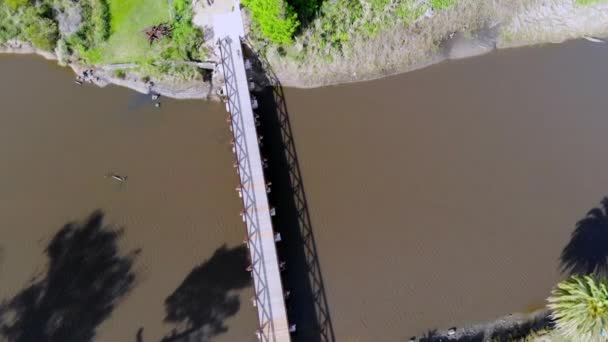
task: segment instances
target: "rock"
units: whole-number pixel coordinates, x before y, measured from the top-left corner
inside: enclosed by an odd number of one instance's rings
[[[156,102],[158,103],[154,103],[156,104],[154,105],[156,108],[160,108],[161,107],[161,103],[160,102]]]
[[[456,335],[456,329],[457,328],[453,327],[449,329],[447,335],[451,337]]]

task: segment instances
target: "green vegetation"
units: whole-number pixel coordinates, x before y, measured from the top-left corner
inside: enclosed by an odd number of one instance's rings
[[[385,57],[370,58],[377,52],[395,55],[395,51],[414,39],[417,46],[425,46],[426,52],[433,48],[433,35],[418,39],[412,35],[417,22],[424,19],[425,14],[441,15],[459,4],[460,0],[313,0],[244,0],[244,4],[251,10],[254,27],[251,36],[257,49],[266,54],[275,68],[291,73],[298,73],[298,77],[315,79],[324,78],[313,69],[331,65],[333,71],[348,69],[344,64],[365,64],[364,69],[372,69],[382,72],[385,67],[390,68],[389,64],[381,62]],[[266,24],[259,18],[266,14],[265,20],[271,21],[278,14],[287,13],[287,17],[298,22],[299,27],[281,31],[280,40],[263,29],[265,25],[271,27],[281,27]],[[480,7],[468,4],[464,9],[467,15],[472,12],[471,7]],[[414,57],[415,51],[411,51],[403,60]],[[374,43],[385,40],[386,45]],[[284,20],[285,16],[279,16],[280,20]],[[265,9],[272,6],[271,12]],[[449,26],[457,26],[451,22]]]
[[[601,335],[608,333],[608,295],[607,280],[595,276],[573,276],[568,279],[558,284],[548,301],[549,303],[548,307],[552,310],[557,329],[557,331],[565,337],[573,340],[588,341],[600,341],[605,339]]]
[[[73,49],[79,53],[87,62],[97,62],[100,58],[100,52],[94,49],[110,37],[110,13],[108,5],[105,0],[83,0],[79,2],[82,9],[82,24],[80,29],[74,34],[67,38],[66,42],[69,48]]]
[[[432,0],[431,2],[434,9],[440,10],[444,10],[449,9],[455,5],[456,1],[457,0]]]
[[[11,39],[15,39],[28,41],[38,48],[47,51],[53,50],[58,39],[59,35],[57,25],[53,18],[51,0],[40,1],[35,4],[22,0],[0,0],[0,43],[3,43]]]
[[[427,1],[409,0],[344,0],[324,1],[314,0],[310,1],[302,0],[244,0],[243,4],[251,10],[253,20],[258,30],[258,39],[266,40],[272,43],[288,46],[295,39],[301,42],[303,48],[309,48],[315,50],[341,50],[342,46],[355,37],[372,37],[398,24],[411,24],[420,17],[428,10],[440,11],[447,10],[455,6],[458,0],[431,0]]]
[[[575,0],[575,4],[581,6],[588,6],[600,4],[604,3],[608,3],[608,0]]]
[[[70,41],[77,49],[86,62],[93,64],[130,63],[136,63],[147,66],[147,70],[154,70],[149,66],[168,61],[179,62],[183,61],[200,60],[205,57],[201,47],[203,41],[202,32],[192,24],[192,9],[188,0],[173,0],[171,9],[166,0],[109,0],[106,7],[102,4],[107,0],[87,0],[90,4],[84,12],[85,18],[85,23],[74,39]],[[171,23],[171,36],[151,43],[144,34],[145,29],[162,23]]]
[[[111,32],[107,39],[102,40],[103,44],[100,44],[96,47],[100,50],[100,62],[109,63],[141,62],[159,53],[159,47],[148,42],[143,32],[145,28],[161,23],[170,21],[170,10],[166,0],[153,0],[149,1],[135,0],[108,0],[111,16],[111,20],[108,21]]]
[[[6,2],[9,8],[14,9],[27,5],[30,1],[31,0],[6,0]]]
[[[186,61],[199,61],[205,58],[202,32],[192,24],[192,8],[190,0],[91,0],[80,0],[76,2],[68,0],[0,0],[0,44],[12,39],[29,42],[41,49],[49,51],[56,50],[61,63],[65,64],[70,60],[79,60],[85,64],[135,63],[140,65],[138,71],[147,73],[153,76],[174,76],[181,79],[197,78],[201,75],[196,69],[188,65],[178,65]],[[75,33],[63,35],[58,30],[58,15],[75,6],[80,13],[82,20]],[[147,28],[160,24],[167,24],[171,29],[169,35],[150,43],[144,32]]]
[[[291,6],[282,0],[244,0],[243,4],[248,7],[251,11],[255,26],[261,33],[266,38],[275,43],[284,44],[291,42],[294,33],[299,24],[296,14]]]

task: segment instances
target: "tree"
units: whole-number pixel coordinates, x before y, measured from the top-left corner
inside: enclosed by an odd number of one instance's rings
[[[608,327],[608,282],[606,278],[602,278],[595,276],[585,276],[581,277],[575,275],[557,285],[548,299],[548,306],[552,313],[552,317],[555,321],[558,332],[565,337],[574,341],[588,342],[597,341],[605,341]]]
[[[37,20],[31,22],[24,27],[24,34],[27,40],[31,42],[35,47],[47,51],[51,51],[55,48],[58,37],[58,31],[57,24],[53,20],[46,18],[37,18]]]

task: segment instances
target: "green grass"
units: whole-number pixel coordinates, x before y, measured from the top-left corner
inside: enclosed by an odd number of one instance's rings
[[[414,21],[423,15],[426,10],[426,6],[418,5],[417,4],[404,1],[395,9],[395,15],[405,23],[409,23]]]
[[[438,10],[446,10],[451,8],[456,4],[457,0],[433,0],[431,1],[432,7],[433,9]]]
[[[608,3],[608,0],[575,0],[575,4],[581,6],[588,6],[605,3]]]
[[[171,13],[167,0],[108,0],[110,11],[110,28],[111,32],[108,40],[96,48],[97,51],[91,51],[92,55],[99,54],[92,59],[98,59],[97,62],[104,63],[112,63],[143,62],[158,55],[162,49],[161,44],[149,44],[143,32],[145,28],[171,20]]]

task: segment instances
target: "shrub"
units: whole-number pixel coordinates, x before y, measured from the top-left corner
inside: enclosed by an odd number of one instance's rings
[[[433,9],[438,10],[444,10],[449,9],[455,5],[457,0],[433,0],[431,1]]]
[[[126,77],[126,72],[124,70],[118,69],[120,70],[115,70],[114,73],[115,76],[120,79],[125,79]]]
[[[104,0],[89,0],[91,11],[92,31],[93,41],[98,42],[102,42],[108,39],[110,35],[110,13],[108,3]]]
[[[275,43],[286,44],[293,42],[293,36],[300,23],[297,18],[297,14],[293,10],[291,6],[282,0],[244,0],[243,4],[251,10],[253,22],[262,35],[264,37]]]
[[[600,341],[604,340],[602,335],[607,333],[608,325],[608,291],[606,279],[597,277],[587,276],[581,277],[577,276],[573,276],[568,279],[558,284],[548,301],[549,303],[548,307],[552,310],[552,316],[555,321],[558,331],[565,337],[573,340],[584,341]]]
[[[7,8],[3,8],[0,4],[0,43],[3,43],[11,39],[17,38],[21,33],[21,31],[15,21],[15,15]]]
[[[396,9],[396,13],[397,17],[404,21],[405,23],[409,23],[414,21],[423,15],[426,9],[425,7],[420,5],[407,2],[402,2]]]
[[[313,32],[311,47],[318,48],[323,51],[330,47],[341,52],[343,46],[349,39],[353,32],[357,31],[363,31],[366,35],[375,34],[378,28],[376,23],[363,22],[364,13],[364,9],[361,2],[357,0],[338,0],[333,3],[329,1],[323,4],[321,11],[321,16]]]
[[[575,0],[575,4],[581,6],[588,6],[595,5],[608,2],[608,0]]]
[[[106,0],[81,0],[81,12],[83,24],[77,32],[66,39],[67,46],[74,50],[89,63],[94,63],[100,60],[102,56],[101,51],[97,48],[100,44],[108,39],[110,34],[110,12]]]
[[[173,7],[176,18],[172,25],[171,37],[174,44],[163,51],[163,58],[168,59],[193,60],[200,60],[204,57],[201,48],[203,40],[202,32],[198,28],[193,26],[192,21],[193,14],[191,5],[189,0],[173,0]]]
[[[57,24],[51,20],[47,19],[43,19],[39,22],[26,26],[24,31],[26,39],[31,42],[34,46],[42,50],[49,51],[54,50],[55,46],[58,36]]]
[[[21,7],[30,4],[30,0],[5,0],[8,7],[13,8],[11,9],[16,9],[19,7]]]
[[[57,24],[52,18],[51,7],[43,3],[42,5],[28,7],[21,13],[21,22],[23,34],[23,39],[30,42],[38,48],[47,51],[52,51],[55,47],[59,34]]]
[[[67,44],[64,39],[59,39],[57,42],[55,50],[55,54],[57,55],[58,63],[63,66],[67,65],[70,56],[70,52],[68,47]]]
[[[297,15],[298,20],[303,24],[308,24],[317,14],[322,3],[322,0],[291,0],[287,2],[290,4]],[[380,0],[385,1],[387,0]]]

